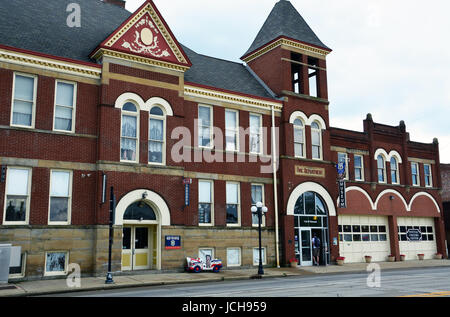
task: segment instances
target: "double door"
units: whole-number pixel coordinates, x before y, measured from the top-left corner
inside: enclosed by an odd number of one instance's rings
[[[312,239],[314,234],[320,239],[321,243],[319,255],[319,259],[320,265],[326,265],[329,263],[328,259],[329,255],[328,244],[328,230],[324,228],[320,229],[312,228],[295,228],[295,253],[299,264],[303,266],[313,266],[313,252]]]
[[[151,263],[150,258],[151,254],[150,241],[150,227],[146,226],[124,226],[123,229],[122,261],[122,270],[139,270],[150,269]]]

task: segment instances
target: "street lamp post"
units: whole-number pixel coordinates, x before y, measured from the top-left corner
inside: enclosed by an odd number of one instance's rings
[[[258,202],[257,201],[256,206],[252,206],[251,209],[252,213],[257,213],[258,217],[258,221],[259,241],[259,258],[258,275],[263,275],[264,273],[262,261],[262,245],[261,230],[262,216],[264,212],[265,214],[268,210],[266,206],[263,206],[262,202]]]

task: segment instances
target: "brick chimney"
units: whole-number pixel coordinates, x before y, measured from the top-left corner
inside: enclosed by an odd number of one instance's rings
[[[103,0],[104,3],[107,3],[112,4],[118,6],[122,8],[125,8],[125,5],[126,1],[124,0]]]

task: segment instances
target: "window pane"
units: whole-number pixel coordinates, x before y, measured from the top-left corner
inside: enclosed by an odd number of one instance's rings
[[[199,223],[211,223],[211,206],[210,204],[200,203],[199,206]]]
[[[260,135],[256,134],[251,134],[250,137],[250,152],[253,153],[260,153],[261,150],[260,145]]]
[[[67,253],[53,252],[51,253],[47,253],[46,264],[46,272],[65,272],[66,254]]]
[[[251,187],[251,191],[252,205],[256,205],[257,202],[263,202],[262,195],[262,185],[252,185]]]
[[[237,224],[238,222],[238,206],[233,204],[227,204],[226,207],[226,220],[227,224]]]
[[[7,198],[6,204],[6,208],[5,221],[22,221],[22,222],[26,220],[26,215],[27,197],[13,196],[8,195]]]
[[[253,262],[257,264],[258,262],[259,264],[259,248],[254,248],[253,251]],[[261,254],[262,262],[265,263],[265,249],[263,248],[261,248]]]
[[[226,133],[226,150],[233,151],[237,150],[237,136],[235,132],[227,130]]]
[[[227,183],[226,186],[226,203],[229,204],[238,204],[238,184],[231,183]]]
[[[163,143],[159,142],[151,141],[149,143],[149,162],[154,163],[162,163],[163,149]]]
[[[354,164],[355,168],[362,168],[362,160],[361,156],[359,156],[355,155],[354,158]]]
[[[253,133],[259,134],[260,133],[261,125],[261,117],[259,116],[254,115],[250,115],[250,132]]]
[[[121,141],[121,159],[124,160],[132,161],[136,161],[136,140],[132,139],[128,139],[122,138]]]
[[[304,192],[305,200],[305,214],[315,215],[316,214],[315,207],[315,197],[314,193],[310,192],[306,192],[305,194]]]
[[[137,132],[137,118],[138,117],[122,115],[122,136],[133,138],[136,138]]]
[[[50,221],[61,222],[67,222],[68,220],[68,204],[69,200],[68,198],[52,197],[50,201]]]
[[[320,145],[320,133],[316,131],[312,131],[312,144],[318,146]]]
[[[210,261],[213,257],[213,250],[211,249],[200,249],[199,252],[199,257],[205,264],[207,260],[208,257]]]
[[[236,249],[227,249],[227,265],[240,265],[240,249]]]
[[[296,126],[301,126],[302,128],[303,124],[302,121],[299,119],[295,119],[294,123],[292,123]]]
[[[123,244],[122,249],[126,250],[130,250],[131,248],[131,228],[129,227],[123,227]]]
[[[236,129],[237,127],[237,112],[225,110],[225,125],[226,129]]]
[[[30,77],[26,77],[18,75],[16,75],[15,80],[15,82],[14,99],[18,99],[30,101],[33,101],[34,85],[34,78]]]
[[[320,147],[318,146],[313,146],[312,149],[312,157],[316,159],[319,158],[320,158]]]
[[[326,215],[326,211],[325,206],[323,202],[319,197],[320,196],[315,195],[315,200],[316,204],[315,209],[316,207],[316,214],[321,215]]]
[[[69,195],[70,172],[56,171],[52,171],[51,174],[51,187],[50,196],[68,197]]]
[[[377,167],[380,169],[384,169],[384,160],[382,156],[380,154],[377,159]]]
[[[210,119],[211,109],[208,107],[199,107],[199,124],[202,126],[211,126],[211,117]]]
[[[129,102],[125,104],[124,104],[122,108],[122,110],[127,111],[133,112],[137,112],[137,108],[133,103]]]
[[[164,113],[162,109],[156,106],[155,106],[151,109],[150,113],[151,115],[155,115],[162,116],[164,115]]]
[[[29,170],[23,169],[16,169],[10,168],[12,169],[8,169],[8,173],[7,190],[7,195],[28,196],[28,186]]]
[[[32,110],[33,104],[30,102],[16,100],[14,101],[13,120],[13,124],[28,126],[31,126],[32,122]]]
[[[74,85],[60,82],[59,81],[57,85],[56,100],[56,104],[59,105],[69,106],[71,107],[73,106],[74,90]]]
[[[55,129],[60,130],[72,131],[72,116],[73,112],[72,108],[69,108],[56,106],[55,111]]]
[[[295,156],[299,157],[303,157],[304,156],[303,153],[303,148],[302,144],[296,143],[295,145],[294,143]]]
[[[136,227],[135,232],[135,248],[138,249],[147,249],[148,247],[149,238],[148,229],[147,227]]]
[[[341,163],[346,163],[347,159],[346,161],[347,155],[344,153],[338,153],[338,162]]]
[[[294,142],[297,143],[303,143],[303,129],[295,128],[294,131]]]
[[[124,213],[123,219],[126,220],[156,220],[156,215],[153,209],[153,208],[143,201],[139,201],[134,203],[133,203],[127,207]]]
[[[153,140],[163,141],[163,120],[154,119],[150,119],[150,126],[149,137],[152,141]]]
[[[200,181],[199,184],[199,202],[206,203],[211,203],[211,183],[209,182],[204,182]]]
[[[202,127],[204,128],[200,128],[199,133],[199,144],[200,146],[209,147],[211,146],[211,128],[207,127]]]

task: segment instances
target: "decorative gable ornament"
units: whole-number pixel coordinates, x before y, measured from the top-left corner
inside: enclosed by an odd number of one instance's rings
[[[185,71],[192,65],[187,56],[184,52],[155,6],[151,0],[147,0],[141,7],[104,41],[97,48],[90,56],[97,60],[104,56],[110,56],[177,70]]]

